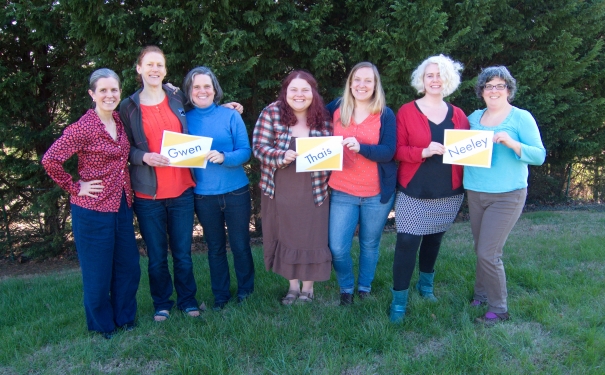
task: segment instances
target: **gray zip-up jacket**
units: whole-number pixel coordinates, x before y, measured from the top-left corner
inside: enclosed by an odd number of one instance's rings
[[[129,97],[123,100],[120,104],[119,112],[123,123],[131,146],[129,156],[129,165],[132,187],[134,191],[155,197],[157,189],[157,181],[155,168],[150,166],[143,162],[143,156],[150,151],[144,131],[143,126],[139,95],[142,89],[140,89]],[[182,128],[182,133],[187,134],[188,132],[185,110],[186,96],[178,89],[173,89],[163,84],[163,88],[168,98],[170,107],[172,111],[179,120]]]

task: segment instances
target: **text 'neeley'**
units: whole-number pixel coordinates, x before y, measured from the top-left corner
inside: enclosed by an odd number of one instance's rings
[[[444,139],[445,152],[443,156],[443,163],[482,167],[490,168],[493,146],[493,131],[467,130],[445,130]]]

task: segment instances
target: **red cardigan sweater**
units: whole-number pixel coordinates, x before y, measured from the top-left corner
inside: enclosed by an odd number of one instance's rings
[[[395,156],[396,160],[400,161],[397,175],[398,183],[405,188],[411,180],[421,164],[426,159],[422,158],[422,150],[428,147],[431,141],[431,136],[428,118],[416,108],[414,101],[403,105],[399,110],[396,117],[397,127],[397,144]],[[469,129],[470,127],[467,117],[460,108],[453,106],[453,121],[455,129]],[[452,165],[452,189],[458,189],[462,184],[463,167],[459,165]]]

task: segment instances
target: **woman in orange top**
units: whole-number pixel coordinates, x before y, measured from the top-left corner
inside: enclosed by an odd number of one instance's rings
[[[332,189],[330,208],[329,231],[329,244],[340,289],[340,305],[353,304],[354,278],[351,254],[352,239],[356,228],[359,223],[359,236],[360,252],[358,284],[358,295],[361,300],[369,295],[379,255],[380,240],[387,217],[393,205],[397,168],[393,159],[396,143],[396,123],[394,113],[387,107],[377,68],[369,62],[363,62],[356,65],[349,74],[342,98],[327,105],[333,116],[334,136],[343,135],[344,154],[342,171],[333,171],[328,184]]]
[[[197,291],[191,256],[191,248],[194,211],[193,188],[195,184],[191,171],[185,168],[170,168],[168,158],[160,154],[163,131],[171,131],[181,133],[188,133],[185,111],[186,97],[179,89],[161,84],[167,72],[165,57],[161,49],[155,46],[148,46],[143,48],[138,58],[136,68],[144,87],[120,103],[120,114],[131,145],[129,157],[132,187],[135,192],[134,209],[138,221],[141,234],[146,244],[149,259],[148,268],[150,288],[155,310],[154,320],[161,321],[168,319],[170,310],[175,303],[170,299],[173,292],[173,283],[168,266],[167,255],[169,244],[173,260],[174,288],[177,293],[177,307],[192,317],[200,316],[195,296]]]

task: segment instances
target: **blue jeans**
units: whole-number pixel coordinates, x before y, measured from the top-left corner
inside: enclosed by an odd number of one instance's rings
[[[112,332],[115,328],[134,323],[137,309],[136,296],[140,278],[139,254],[134,233],[132,209],[128,206],[123,192],[120,207],[117,213],[95,211],[71,204],[72,218],[72,227],[82,274],[84,297],[84,304],[88,330],[104,333]]]
[[[231,299],[229,266],[226,253],[226,224],[229,236],[229,242],[232,254],[238,286],[237,294],[238,298],[244,298],[252,293],[254,289],[254,265],[250,246],[249,227],[251,211],[251,201],[248,185],[228,193],[216,195],[201,195],[195,194],[195,211],[199,221],[203,228],[204,236],[208,246],[208,259],[210,271],[212,292],[215,298],[215,303],[225,303]]]
[[[198,306],[195,296],[197,289],[194,277],[191,250],[194,215],[193,204],[193,189],[189,188],[178,197],[165,199],[147,199],[135,197],[134,208],[139,225],[140,231],[147,248],[149,262],[148,267],[150,290],[155,310],[170,310],[175,303],[170,299],[173,292],[173,284],[169,269],[167,256],[169,243],[173,261],[174,287],[177,294],[177,307],[182,310]]]
[[[376,266],[378,261],[381,236],[389,213],[393,205],[395,194],[384,204],[380,203],[380,194],[372,197],[358,197],[336,190],[332,190],[330,205],[329,236],[329,246],[332,253],[333,263],[341,293],[354,293],[354,277],[351,253],[352,240],[358,223],[359,223],[359,243],[360,247],[358,285],[358,291],[371,292],[371,284],[374,278]]]

